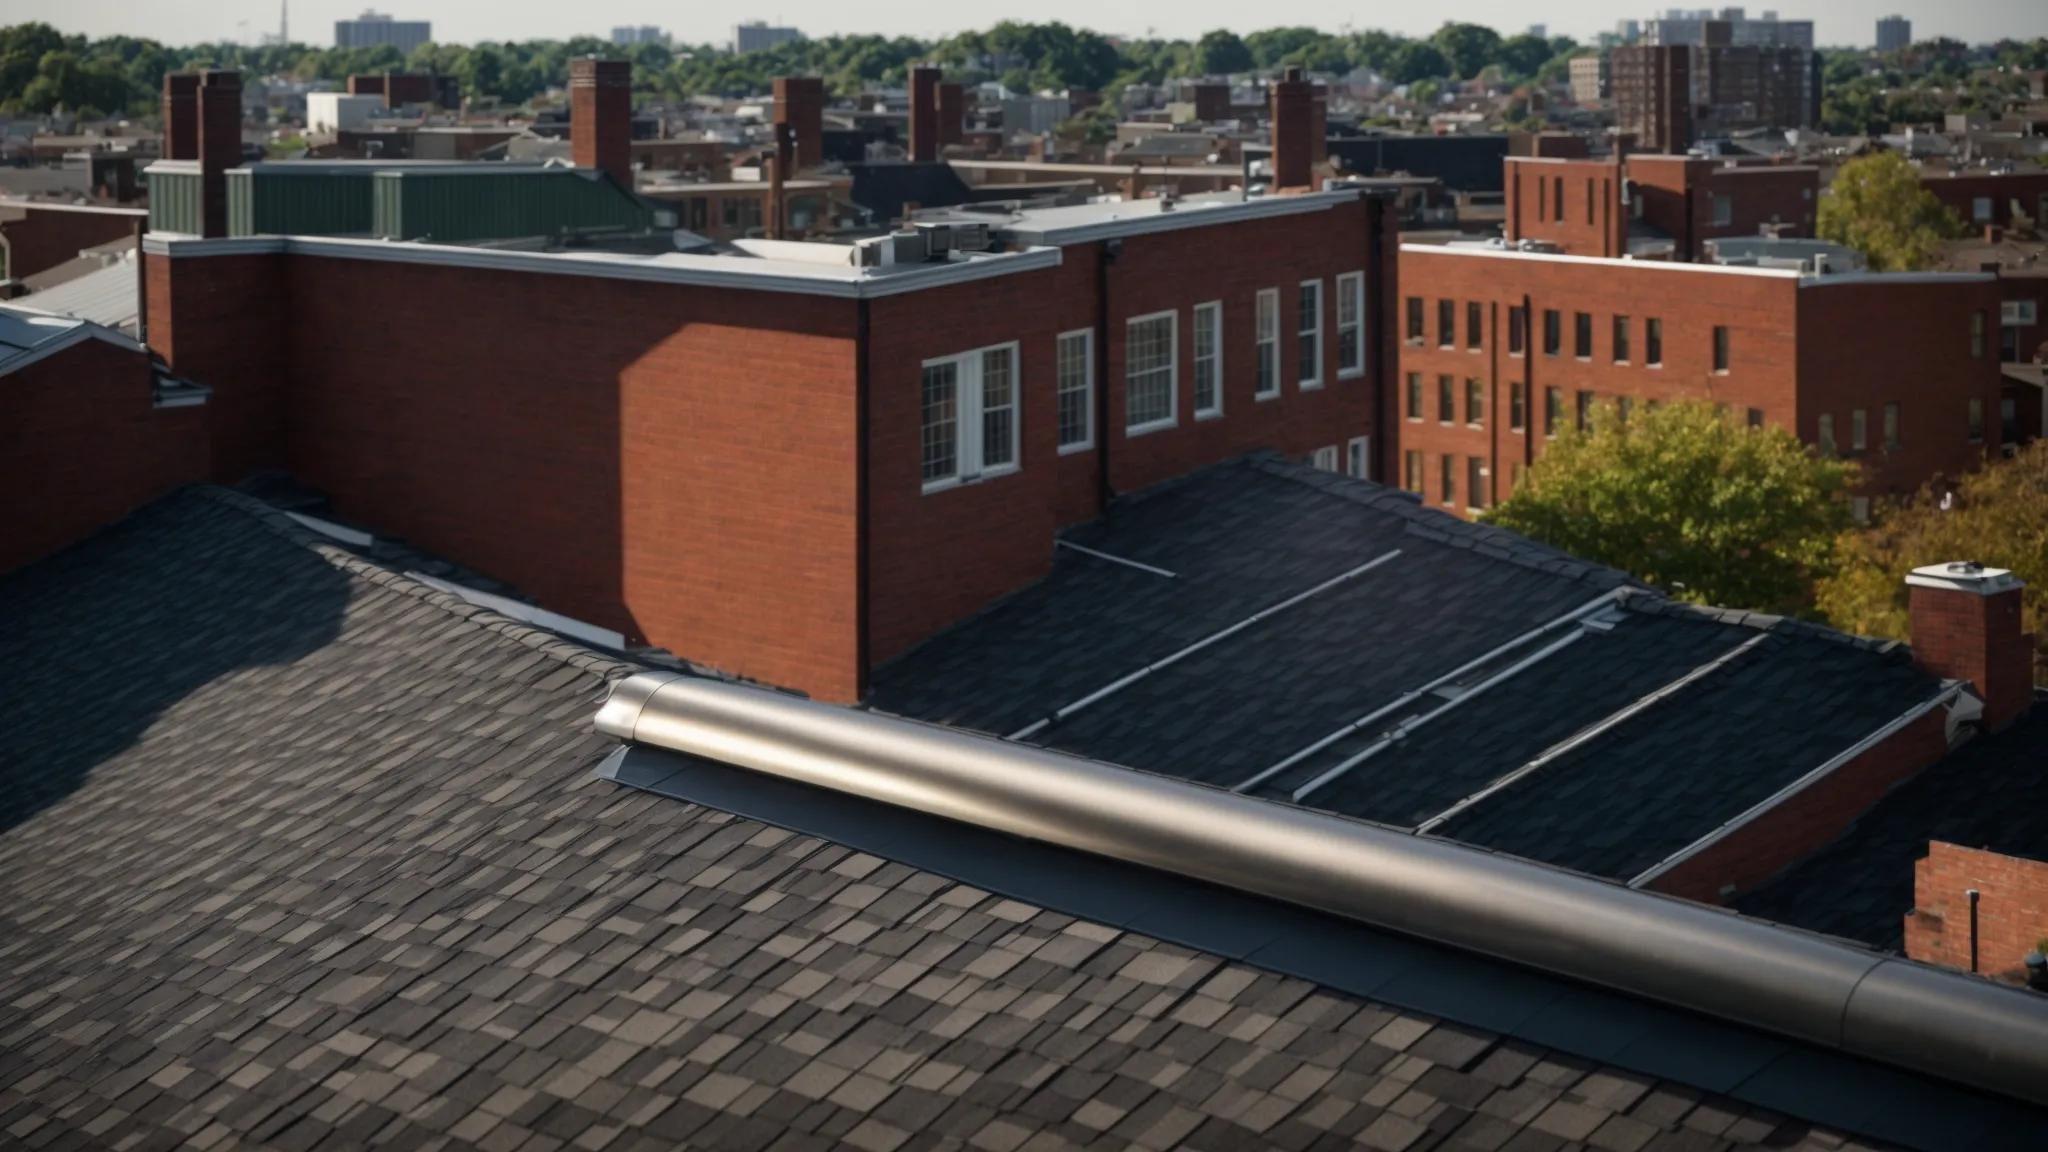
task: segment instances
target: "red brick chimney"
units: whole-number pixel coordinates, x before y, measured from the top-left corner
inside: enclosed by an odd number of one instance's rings
[[[962,143],[964,137],[965,105],[964,85],[957,82],[941,82],[937,88],[938,145],[942,150],[946,145]]]
[[[937,92],[941,73],[938,67],[918,64],[910,69],[910,159],[915,162],[934,162],[938,157],[939,141]]]
[[[172,160],[195,160],[199,158],[198,143],[198,96],[199,74],[195,72],[173,72],[165,74],[162,98],[162,116],[164,127],[163,157]]]
[[[197,156],[201,166],[201,236],[222,237],[228,236],[227,171],[240,165],[242,156],[242,88],[240,72],[231,70],[206,70],[198,78],[197,116],[198,126]]]
[[[1312,186],[1314,114],[1314,93],[1299,67],[1288,67],[1271,88],[1272,157],[1272,190],[1304,189]]]
[[[822,116],[824,104],[824,90],[821,78],[786,76],[774,79],[775,121],[776,126],[789,125],[794,134],[794,168],[784,176],[814,168],[822,163]]]
[[[1984,567],[1971,561],[1918,567],[1906,578],[1910,589],[1910,635],[1915,661],[1922,669],[1944,678],[1965,680],[1984,701],[1982,724],[1986,730],[2000,730],[2024,713],[2032,702],[2033,637],[2023,631],[2021,608],[2023,582],[2007,570]]]
[[[571,140],[575,166],[604,170],[623,188],[631,192],[634,186],[631,165],[631,64],[627,61],[586,57],[571,61],[570,85],[571,101]]]

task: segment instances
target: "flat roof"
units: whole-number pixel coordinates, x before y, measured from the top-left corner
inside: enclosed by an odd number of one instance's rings
[[[1214,193],[1167,199],[1110,200],[1071,206],[1021,208],[1004,219],[990,219],[991,226],[1019,242],[1058,245],[1325,211],[1358,200],[1367,190],[1356,186],[1324,192],[1248,197],[1240,193]],[[984,214],[966,213],[956,219],[989,218]]]

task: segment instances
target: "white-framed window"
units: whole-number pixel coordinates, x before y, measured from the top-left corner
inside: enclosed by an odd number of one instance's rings
[[[1195,417],[1199,419],[1221,416],[1223,408],[1222,379],[1222,305],[1219,300],[1196,305],[1193,311],[1193,364]]]
[[[1298,338],[1297,351],[1298,385],[1305,390],[1320,387],[1322,382],[1323,337],[1322,320],[1322,283],[1319,279],[1301,282],[1298,311]]]
[[[1177,423],[1177,311],[1167,311],[1133,318],[1128,321],[1125,348],[1126,389],[1125,404],[1127,434],[1136,434],[1173,426]]]
[[[1082,329],[1060,334],[1056,346],[1058,447],[1062,454],[1087,450],[1094,445],[1094,333],[1092,329]]]
[[[1712,221],[1714,226],[1721,227],[1731,226],[1733,217],[1732,196],[1726,193],[1714,193],[1712,199]]]
[[[1255,300],[1257,371],[1255,396],[1259,399],[1270,399],[1280,395],[1278,333],[1279,311],[1279,293],[1277,287],[1258,291]]]
[[[2037,322],[2037,302],[2033,300],[2003,301],[2001,307],[2001,325],[2006,326],[2031,326]]]
[[[1353,437],[1348,441],[1347,450],[1346,473],[1354,478],[1367,480],[1370,466],[1369,445],[1369,437]]]
[[[1014,342],[924,362],[922,376],[922,480],[926,492],[1017,471],[1019,456],[1018,345]]]
[[[1993,217],[1993,200],[1989,197],[1975,197],[1972,202],[1972,219],[1974,223],[1989,223]]]
[[[1338,374],[1340,379],[1362,375],[1365,367],[1364,290],[1364,273],[1351,272],[1337,276],[1337,318]]]
[[[1329,472],[1336,472],[1338,468],[1338,449],[1333,445],[1316,449],[1311,458],[1311,465],[1318,470]]]

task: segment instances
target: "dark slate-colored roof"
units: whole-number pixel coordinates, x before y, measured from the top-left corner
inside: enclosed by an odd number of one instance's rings
[[[331,547],[245,496],[201,488],[164,500],[76,548],[0,583],[0,1144],[25,1148],[461,1146],[492,1149],[1197,1147],[1556,1148],[1862,1147],[1777,1112],[1851,1081],[1816,1081],[1784,1046],[1741,1085],[1752,1104],[1410,1010],[1102,922],[1065,915],[715,807],[652,796],[591,775],[608,747],[589,726],[596,699],[628,666],[522,627]],[[1713,1081],[1727,1066],[1696,1048],[1633,1042],[1682,1081]],[[1919,1080],[1893,1072],[1899,1092],[1862,1092],[1855,1114],[1882,1128]],[[1502,1010],[1522,987],[1514,968],[1468,958]],[[1552,1024],[1551,1033],[1576,1046],[1622,1041]],[[1356,976],[1355,954],[1322,960]]]
[[[2048,856],[2048,702],[2042,702],[2011,728],[1993,735],[1981,735],[1896,789],[1862,816],[1839,840],[1737,901],[1744,913],[1854,940],[1893,951],[1903,950],[1903,918],[1915,904],[1914,863],[1926,856],[1930,839],[2038,860]]]
[[[1606,570],[1497,529],[1458,520],[1385,488],[1261,455],[1214,467],[1115,503],[1103,518],[1070,531],[1060,552],[1048,577],[877,671],[869,704],[879,710],[1026,739],[1061,751],[1409,829],[1425,823],[1598,725],[1591,737],[1430,832],[1619,880],[1630,880],[1940,691],[1903,650],[1789,620],[1680,605]],[[1180,656],[1037,731],[1028,727],[1126,676]],[[1318,587],[1316,592],[1183,657],[1190,646]],[[1666,699],[1618,721],[1603,723],[1681,681]],[[1103,559],[1103,554],[1168,571],[1170,578]],[[1577,640],[1546,654],[1544,648],[1577,629]],[[1592,607],[1584,627],[1560,619]],[[1474,661],[1478,666],[1445,685],[1436,683]]]

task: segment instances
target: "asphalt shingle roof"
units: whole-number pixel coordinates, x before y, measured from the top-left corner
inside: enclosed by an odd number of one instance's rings
[[[160,502],[77,548],[0,581],[0,962],[0,1143],[26,1148],[459,1146],[489,1149],[1067,1147],[1690,1148],[1861,1146],[1756,1106],[1627,1072],[989,893],[821,838],[627,789],[590,775],[608,746],[589,727],[596,698],[628,666],[517,625],[334,549],[243,495],[195,489]]]

